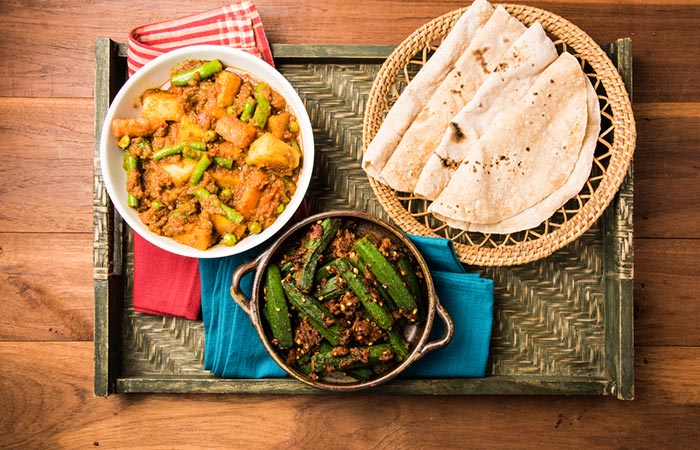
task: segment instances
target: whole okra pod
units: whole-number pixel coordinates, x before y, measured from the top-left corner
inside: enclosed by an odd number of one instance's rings
[[[293,282],[285,279],[282,284],[290,304],[296,308],[302,316],[307,317],[310,324],[326,339],[334,346],[340,345],[345,339],[345,332],[339,324],[333,320],[333,317],[329,310],[322,305],[319,301],[312,296],[303,293],[299,289]]]
[[[341,225],[341,220],[338,218],[326,218],[321,223],[321,227],[323,228],[322,235],[318,238],[309,239],[306,244],[306,252],[302,268],[299,274],[297,283],[300,291],[308,293],[312,287],[320,256],[326,249],[336,234]]]
[[[346,356],[334,356],[332,352],[320,352],[311,356],[311,370],[315,372],[320,372],[326,370],[345,370],[360,367],[366,367],[370,366],[393,359],[394,354],[390,345],[386,344],[378,344],[373,346],[361,347],[354,347]]]
[[[266,301],[265,306],[266,311],[265,315],[273,335],[277,341],[277,346],[281,349],[291,348],[293,345],[292,328],[285,293],[282,285],[280,269],[276,264],[272,264],[267,268],[265,282],[265,297]]]
[[[368,265],[369,269],[381,284],[385,287],[396,304],[398,308],[402,309],[407,315],[415,315],[417,312],[417,304],[411,293],[393,266],[379,250],[375,244],[368,237],[364,237],[355,242],[354,248],[357,253]]]

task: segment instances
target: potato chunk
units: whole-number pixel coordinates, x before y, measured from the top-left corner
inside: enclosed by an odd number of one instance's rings
[[[256,128],[242,121],[235,117],[225,114],[216,122],[215,131],[226,140],[230,142],[234,145],[240,148],[246,148],[255,140]]]
[[[166,122],[159,120],[140,117],[138,118],[120,118],[114,119],[111,125],[113,133],[117,137],[128,136],[132,137],[141,136],[148,136],[167,126]]]
[[[203,129],[199,125],[198,123],[188,116],[183,116],[180,122],[179,136],[179,140],[188,142],[191,141],[200,141],[203,139],[204,133]]]
[[[179,121],[185,114],[183,103],[178,95],[163,91],[155,91],[150,93],[143,98],[143,106],[141,115],[146,118],[169,121]]]
[[[268,118],[267,123],[267,131],[273,134],[276,138],[282,139],[283,135],[289,124],[291,116],[287,111],[280,113],[276,115],[272,115]]]
[[[188,224],[185,228],[185,232],[179,235],[173,236],[174,240],[182,244],[187,245],[199,250],[205,250],[212,246],[214,242],[213,229],[211,222],[205,222],[201,220],[196,223]]]
[[[229,106],[233,103],[242,83],[242,79],[235,73],[228,71],[221,71],[216,78],[216,83],[219,87],[219,92],[217,96],[217,105],[222,108],[225,108]]]
[[[290,171],[299,166],[301,152],[270,133],[265,133],[251,144],[245,163],[251,166],[266,167],[282,171]]]
[[[225,234],[230,233],[236,236],[237,239],[241,239],[245,233],[246,227],[244,224],[236,224],[227,219],[225,216],[215,214],[210,216],[213,225],[218,234],[223,236]]]
[[[181,186],[188,182],[197,164],[194,160],[183,158],[177,163],[163,165],[162,167],[171,177],[176,186]]]

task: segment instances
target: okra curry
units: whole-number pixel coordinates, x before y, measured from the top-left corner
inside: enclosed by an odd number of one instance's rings
[[[264,306],[262,311],[267,323],[270,341],[289,366],[315,380],[342,375],[360,382],[370,380],[387,373],[407,358],[416,337],[415,326],[423,321],[425,312],[424,281],[420,267],[407,249],[388,238],[358,232],[353,220],[337,218],[325,218],[308,226],[300,240],[291,246],[280,259],[272,262],[265,271]]]
[[[129,206],[137,210],[141,220],[151,231],[203,251],[216,244],[233,245],[249,234],[257,234],[271,225],[282,212],[294,193],[300,170],[302,155],[299,140],[299,125],[283,97],[262,80],[255,80],[250,75],[223,66],[219,60],[185,60],[172,69],[170,78],[162,87],[144,91],[140,98],[142,110],[139,118],[115,118],[110,126],[119,146],[124,152],[124,168],[127,172],[126,188]]]

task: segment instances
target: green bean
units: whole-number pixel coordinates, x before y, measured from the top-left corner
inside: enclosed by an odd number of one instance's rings
[[[253,97],[249,97],[246,101],[244,105],[243,110],[240,116],[240,120],[247,123],[249,122],[252,116],[255,109],[256,102]]]
[[[164,147],[159,150],[155,152],[153,156],[155,160],[159,160],[165,157],[175,155],[181,153],[185,146],[185,142],[182,142],[170,147]]]
[[[230,221],[236,224],[241,223],[244,219],[243,215],[234,209],[222,202],[216,197],[215,207],[217,206],[224,211],[226,218]],[[208,199],[212,194],[205,187],[200,187],[195,191],[195,195],[201,200]]]
[[[172,75],[170,79],[172,84],[175,86],[187,86],[191,80],[198,81],[208,78],[224,69],[223,66],[219,60],[215,59],[214,60],[208,61],[194,68]]]
[[[253,115],[251,124],[257,128],[264,129],[271,110],[270,100],[267,95],[267,84],[261,82],[256,86],[255,93],[255,99],[257,103],[254,114]]]
[[[200,151],[206,151],[206,145],[204,142],[198,141],[192,141],[187,143],[188,146],[192,149]]]
[[[203,152],[200,151],[195,149],[189,148],[185,150],[183,150],[183,156],[189,159],[197,160],[201,159]]]
[[[134,170],[138,171],[139,161],[137,157],[133,156],[130,152],[126,151],[124,155],[124,163],[127,174]],[[136,208],[139,204],[139,200],[136,196],[131,193],[127,193],[127,203],[129,207]]]
[[[163,206],[162,202],[160,200],[156,199],[151,202],[151,206],[156,210],[160,210]]]
[[[210,158],[205,154],[204,154],[198,162],[192,175],[192,186],[196,186],[201,180],[206,170],[212,162]]]
[[[214,161],[217,165],[219,165],[228,169],[232,169],[233,165],[233,160],[227,158],[221,157],[216,157],[215,156]]]
[[[225,204],[225,203],[221,202],[219,206],[225,213],[226,218],[230,221],[236,224],[240,224],[244,220],[244,216],[241,213]]]

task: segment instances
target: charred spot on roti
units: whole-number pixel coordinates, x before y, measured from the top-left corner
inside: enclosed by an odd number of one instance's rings
[[[454,132],[454,136],[459,140],[460,140],[465,137],[464,136],[464,135],[459,125],[460,124],[454,123],[456,122],[451,122],[452,127]]]
[[[455,170],[459,167],[460,163],[459,161],[453,159],[442,157],[440,157],[440,162],[442,166],[448,169]]]
[[[481,67],[485,74],[490,72],[489,65],[484,55],[489,49],[489,47],[484,47],[473,50],[473,54],[477,62]]]

